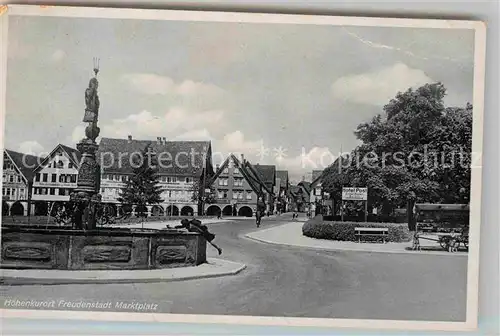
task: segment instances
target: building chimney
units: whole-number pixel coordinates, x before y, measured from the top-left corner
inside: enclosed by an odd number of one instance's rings
[[[166,137],[163,137],[163,144],[166,144]]]
[[[242,163],[245,163],[245,159],[244,154],[241,154],[241,157]]]
[[[162,142],[162,141],[161,137],[157,137],[157,143],[159,146]]]
[[[132,135],[128,135],[128,142],[130,143],[132,140]]]

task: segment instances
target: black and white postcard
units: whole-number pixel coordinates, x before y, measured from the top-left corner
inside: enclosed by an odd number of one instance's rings
[[[477,327],[485,50],[485,24],[478,21],[463,21],[162,10],[116,9],[14,5],[2,7],[2,135],[1,302],[2,317],[179,322],[433,330],[470,330]]]

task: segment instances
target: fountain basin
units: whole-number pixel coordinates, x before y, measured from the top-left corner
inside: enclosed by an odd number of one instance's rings
[[[192,266],[199,265],[206,262],[206,240],[197,233],[173,230],[136,229],[124,228],[105,228],[87,231],[54,226],[28,225],[8,225],[2,226],[1,239],[1,268],[30,269],[94,270],[115,270],[156,269]]]

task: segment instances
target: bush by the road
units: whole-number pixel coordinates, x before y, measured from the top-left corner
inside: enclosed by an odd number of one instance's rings
[[[408,242],[410,239],[410,234],[407,225],[396,223],[378,223],[338,222],[323,221],[320,215],[306,222],[302,228],[303,235],[312,238],[333,240],[342,241],[357,241],[358,239],[355,234],[355,227],[380,228],[388,228],[389,230],[385,241],[392,242]],[[380,240],[380,237],[375,236],[363,236],[363,240],[370,241],[375,241]]]
[[[405,216],[382,215],[368,214],[367,221],[371,223],[407,223],[407,217]],[[365,220],[364,214],[360,214],[359,216],[344,216],[344,222],[364,222]],[[323,220],[327,221],[336,222],[340,222],[342,217],[339,215],[324,215]]]

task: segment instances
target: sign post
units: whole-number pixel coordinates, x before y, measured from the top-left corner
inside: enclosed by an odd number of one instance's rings
[[[367,222],[367,202],[368,188],[364,187],[343,187],[342,190],[342,206],[341,219],[343,222],[344,206],[344,201],[365,201],[365,222]]]

